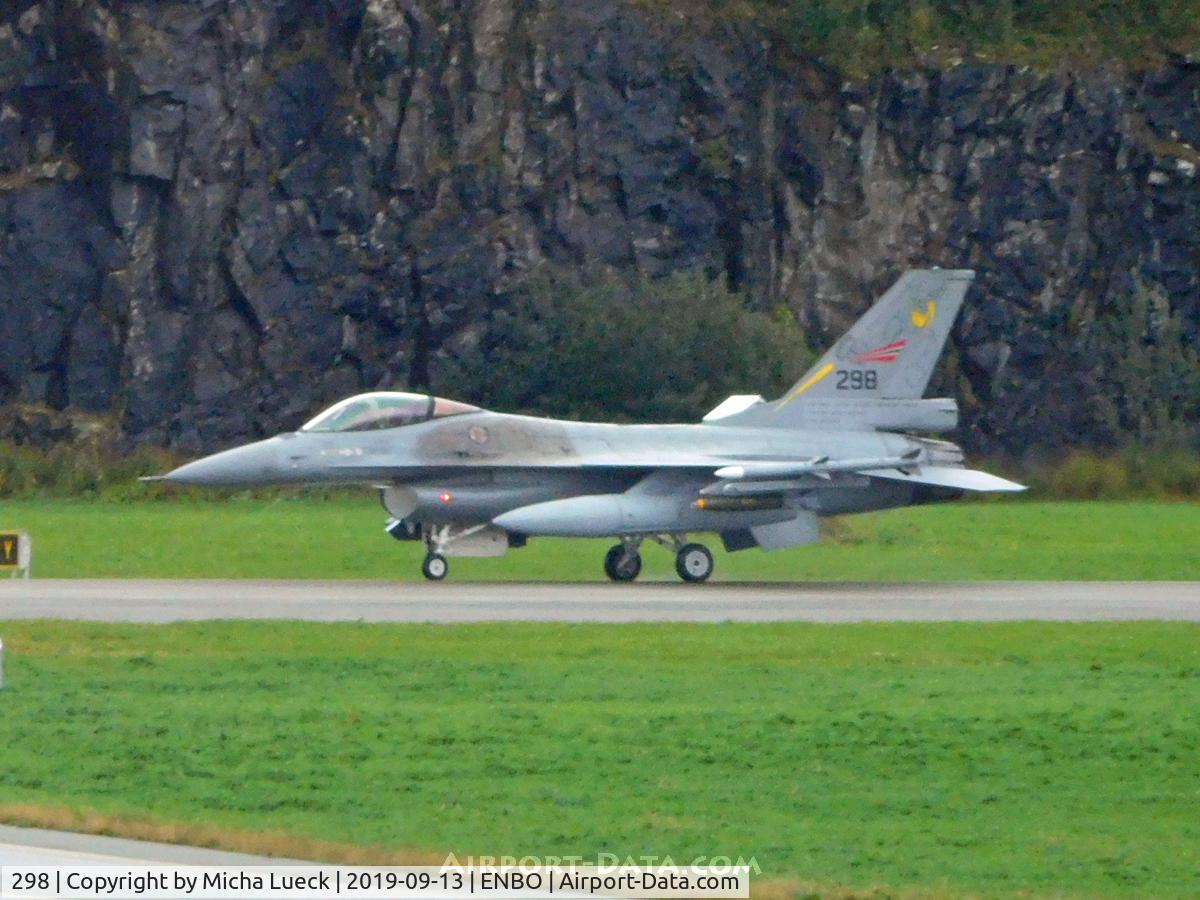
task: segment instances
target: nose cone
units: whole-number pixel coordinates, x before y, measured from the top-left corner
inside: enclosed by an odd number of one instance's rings
[[[286,480],[285,472],[280,463],[280,455],[277,439],[273,438],[218,453],[184,465],[163,476],[163,480],[179,484],[211,486],[244,486],[277,484]]]

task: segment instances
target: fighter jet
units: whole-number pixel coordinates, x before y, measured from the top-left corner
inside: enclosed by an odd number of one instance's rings
[[[717,534],[727,551],[792,547],[818,541],[818,518],[954,499],[966,492],[1024,490],[1020,484],[964,467],[964,454],[957,445],[926,436],[954,428],[959,416],[954,399],[921,399],[974,274],[971,270],[910,270],[784,395],[770,402],[757,395],[732,395],[695,424],[630,424],[567,421],[489,411],[461,402],[416,393],[380,391],[350,397],[323,411],[297,430],[191,462],[163,476],[167,481],[193,485],[359,484],[376,488],[388,516],[386,532],[399,539],[423,541],[426,549],[422,570],[427,579],[442,580],[455,556],[498,556],[536,536],[615,538],[602,563],[612,581],[631,582],[642,571],[641,545],[649,539],[673,551],[679,576],[689,582],[706,581],[715,568],[710,551],[688,535]]]

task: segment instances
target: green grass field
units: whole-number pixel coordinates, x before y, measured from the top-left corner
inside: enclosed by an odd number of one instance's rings
[[[1182,624],[653,625],[583,626],[540,624],[417,626],[227,623],[151,626],[0,622],[8,653],[8,683],[0,696],[0,813],[17,805],[63,805],[119,816],[286,832],[299,837],[461,854],[752,855],[768,879],[793,877],[815,885],[876,886],[924,894],[1182,897],[1200,894],[1200,628]]]
[[[776,552],[717,553],[717,580],[790,580],[1167,579],[1200,580],[1200,555],[1196,551],[1200,522],[1200,504],[1160,502],[1021,502],[950,503],[853,517],[827,522],[826,539],[821,545]],[[0,503],[0,528],[23,527],[35,537],[34,575],[45,577],[202,577],[419,578],[420,545],[394,541],[382,532],[385,516],[371,493],[357,498],[117,503],[98,501],[25,501]],[[500,559],[453,559],[452,580],[603,580],[601,559],[610,542],[540,539]],[[655,545],[646,545],[644,579],[676,579],[671,555]],[[718,552],[719,540],[709,537],[708,546]]]

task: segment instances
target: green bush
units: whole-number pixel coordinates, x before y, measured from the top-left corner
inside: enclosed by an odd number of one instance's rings
[[[139,476],[159,474],[172,468],[181,460],[178,455],[156,448],[140,447],[124,454],[103,441],[77,440],[41,447],[4,442],[0,443],[0,498],[87,497],[117,500],[145,498],[162,494],[169,490],[166,486],[137,482]]]
[[[1130,445],[1115,454],[1103,455],[1078,449],[1055,461],[1014,473],[1015,478],[1030,484],[1030,499],[1063,499],[1086,500],[1109,499],[1153,499],[1200,500],[1200,452],[1189,448],[1149,448]]]
[[[657,279],[602,273],[583,275],[546,265],[533,273],[494,315],[479,343],[460,350],[445,362],[435,386],[437,391],[501,410],[590,419],[629,421],[694,421],[732,393],[782,394],[813,362],[802,331],[787,311],[769,314],[748,309],[742,297],[695,271]]]
[[[1129,495],[1129,478],[1125,466],[1116,457],[1103,457],[1083,452],[1076,452],[1069,455],[1060,462],[1042,471],[1031,473],[1033,492],[1041,498],[1052,497],[1058,499],[1119,499]]]
[[[144,446],[123,452],[115,442],[84,439],[38,447],[0,440],[0,500],[63,499],[95,499],[118,502],[158,499],[180,501],[207,501],[237,499],[289,500],[310,497],[332,498],[348,495],[361,496],[360,488],[331,486],[235,489],[189,487],[154,481],[141,483],[140,476],[163,474],[188,460],[176,451]]]

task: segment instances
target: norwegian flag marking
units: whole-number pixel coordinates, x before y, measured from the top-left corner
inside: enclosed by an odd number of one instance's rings
[[[907,343],[905,339],[901,339],[888,344],[865,352],[853,357],[853,362],[859,363],[880,362],[894,362],[898,357],[899,352],[904,349]]]

